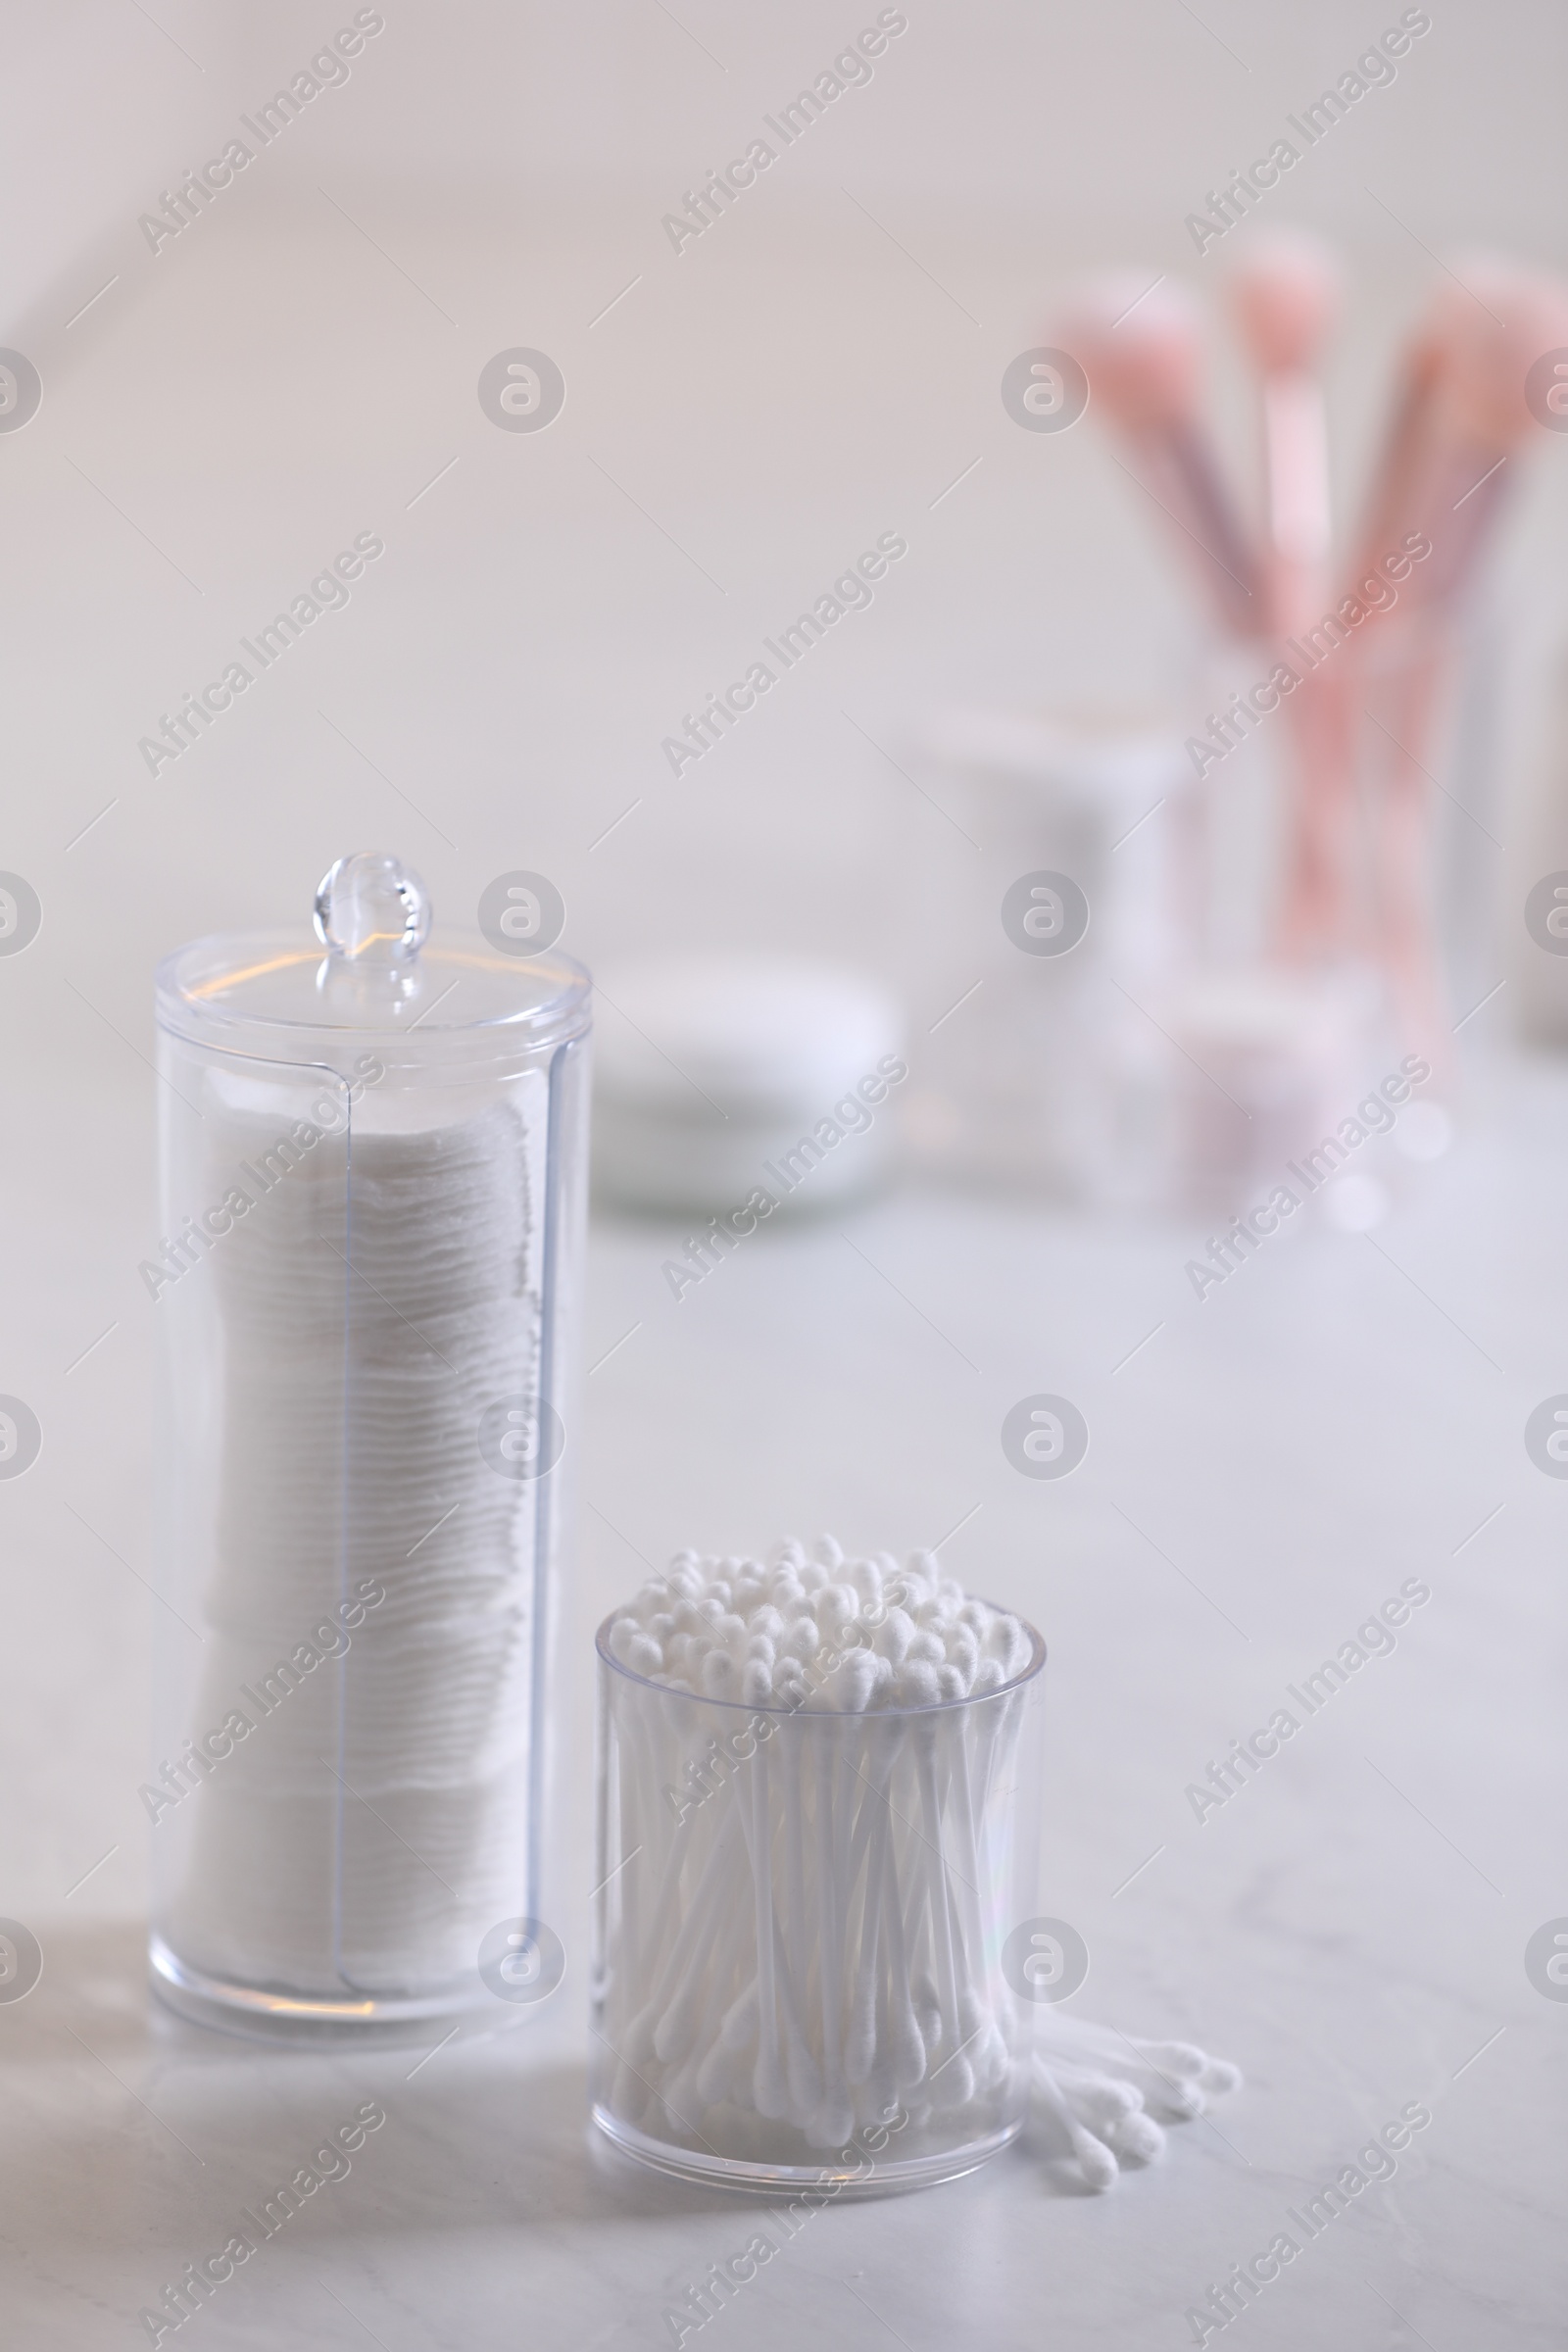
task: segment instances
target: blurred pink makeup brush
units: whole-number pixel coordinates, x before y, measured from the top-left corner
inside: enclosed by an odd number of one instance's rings
[[[1449,610],[1472,574],[1507,489],[1509,459],[1534,427],[1523,390],[1529,368],[1544,354],[1568,342],[1568,289],[1559,280],[1494,254],[1457,255],[1447,283],[1436,293],[1408,347],[1390,433],[1369,489],[1365,519],[1346,587],[1349,594],[1413,533],[1424,533],[1432,551],[1400,590],[1404,615]]]
[[[1524,396],[1530,368],[1548,351],[1568,345],[1568,289],[1561,281],[1497,255],[1478,253],[1456,256],[1451,271],[1457,282],[1442,289],[1433,324],[1446,356],[1434,419],[1435,443],[1429,517],[1420,522],[1433,540],[1433,558],[1421,585],[1421,601],[1430,608],[1450,608],[1468,585],[1506,492],[1513,454],[1538,428]]]
[[[1454,1057],[1450,1020],[1445,1015],[1438,945],[1433,924],[1429,775],[1424,763],[1434,713],[1449,668],[1450,650],[1441,633],[1423,630],[1386,676],[1365,678],[1357,689],[1358,714],[1367,722],[1361,737],[1370,803],[1369,919],[1374,947],[1387,974],[1392,1011],[1401,1045],[1423,1054],[1432,1064],[1440,1091],[1447,1085]]]
[[[1497,255],[1456,256],[1450,280],[1434,303],[1427,338],[1437,361],[1423,432],[1423,463],[1404,516],[1391,517],[1425,534],[1432,554],[1410,577],[1406,616],[1417,636],[1384,679],[1369,675],[1358,698],[1381,735],[1371,765],[1381,770],[1373,806],[1372,884],[1378,936],[1406,1034],[1440,1070],[1451,1057],[1450,1032],[1444,1017],[1430,909],[1430,747],[1438,704],[1452,667],[1454,621],[1482,562],[1517,468],[1511,460],[1538,426],[1525,400],[1525,376],[1543,354],[1568,344],[1568,289],[1551,277]]]
[[[1354,754],[1346,674],[1325,669],[1304,675],[1287,701],[1293,767],[1287,858],[1277,931],[1280,952],[1292,961],[1334,960],[1359,948],[1351,878],[1354,843]]]
[[[1337,649],[1331,665],[1303,680],[1291,705],[1303,775],[1282,919],[1283,944],[1298,956],[1348,944],[1378,955],[1406,1005],[1434,1004],[1430,977],[1415,970],[1422,861],[1410,859],[1424,814],[1409,806],[1422,753],[1404,731],[1412,726],[1424,740],[1444,664],[1411,643],[1411,631],[1426,629],[1466,568],[1461,548],[1478,549],[1502,483],[1489,436],[1497,371],[1477,329],[1488,326],[1485,303],[1456,282],[1431,301],[1405,351],[1389,432],[1368,488],[1365,514],[1343,592],[1365,606],[1362,585],[1424,535],[1431,554],[1407,565],[1396,597],[1365,616],[1356,641]],[[1354,781],[1359,761],[1377,772],[1372,854],[1354,892]],[[1366,657],[1390,635],[1404,641],[1403,678],[1396,691],[1374,677]],[[1445,530],[1440,517],[1478,484],[1472,508]],[[1511,287],[1519,273],[1512,265],[1494,266]],[[1381,715],[1368,719],[1364,705],[1377,693]]]
[[[1337,648],[1333,662],[1303,679],[1291,704],[1300,770],[1293,847],[1281,916],[1282,944],[1288,954],[1306,956],[1348,950],[1388,961],[1387,892],[1362,863],[1362,889],[1356,889],[1355,777],[1371,740],[1363,728],[1365,644]],[[1442,444],[1439,426],[1440,393],[1448,369],[1451,335],[1433,303],[1418,323],[1402,357],[1391,422],[1367,490],[1364,514],[1347,583],[1364,582],[1431,514],[1435,470]],[[1418,567],[1411,566],[1399,602],[1403,634],[1420,601]],[[1363,625],[1369,637],[1383,625],[1384,613],[1375,612]],[[1422,992],[1408,979],[1400,991],[1410,1001]]]
[[[1320,612],[1330,545],[1331,525],[1325,409],[1315,364],[1339,312],[1340,272],[1329,248],[1307,235],[1284,231],[1255,241],[1243,256],[1229,282],[1233,309],[1262,381],[1266,603],[1270,631],[1283,638],[1313,622]]]
[[[1348,576],[1357,581],[1399,548],[1400,542],[1428,512],[1441,385],[1447,368],[1449,339],[1433,304],[1415,328],[1402,356],[1393,413],[1380,457],[1368,485],[1363,517]]]
[[[1174,286],[1118,276],[1097,281],[1067,307],[1059,330],[1063,344],[1077,358],[1088,378],[1092,397],[1103,407],[1137,455],[1143,484],[1176,526],[1183,553],[1207,601],[1229,634],[1256,637],[1266,626],[1256,564],[1198,421],[1199,331],[1194,306]]]
[[[1339,312],[1340,274],[1334,256],[1320,241],[1302,233],[1281,231],[1252,242],[1231,276],[1229,291],[1237,321],[1261,379],[1264,540],[1264,603],[1268,629],[1281,640],[1316,623],[1323,610],[1331,536],[1326,416],[1316,362]],[[1344,715],[1332,676],[1305,678],[1287,704],[1295,766],[1290,855],[1281,924],[1282,944],[1293,956],[1329,956],[1343,950],[1350,823],[1350,768],[1345,741]]]

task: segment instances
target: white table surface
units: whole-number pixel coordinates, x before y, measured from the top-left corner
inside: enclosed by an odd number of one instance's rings
[[[1531,1989],[1522,1963],[1530,1932],[1568,1907],[1560,1830],[1563,1487],[1538,1474],[1521,1444],[1526,1412],[1568,1382],[1561,1193],[1568,1084],[1539,1067],[1513,1078],[1494,1110],[1375,1240],[1284,1240],[1200,1305],[1181,1275],[1192,1238],[910,1191],[755,1242],[676,1305],[659,1277],[669,1228],[601,1222],[593,1238],[586,1360],[636,1330],[589,1381],[580,1560],[572,1581],[557,1913],[569,1974],[548,2010],[513,2032],[462,2032],[443,2048],[296,2055],[199,2031],[165,2015],[144,1989],[138,1824],[145,1623],[145,1330],[127,1324],[74,1372],[74,1434],[7,1489],[5,1705],[16,1758],[7,1901],[44,1944],[43,1981],[1,2014],[6,2345],[91,2352],[147,2340],[136,2315],[367,2098],[385,2105],[387,2125],[180,2332],[213,2346],[626,2348],[673,2341],[662,2313],[756,2226],[745,2200],[675,2187],[594,2144],[586,2126],[585,1897],[591,1879],[589,1633],[598,1616],[680,1543],[737,1550],[829,1526],[851,1546],[906,1548],[944,1538],[952,1570],[1038,1621],[1050,1642],[1046,1907],[1079,1925],[1093,1955],[1082,2014],[1201,2040],[1246,2068],[1247,2087],[1172,2136],[1165,2163],[1090,2196],[1043,2123],[982,2173],[927,2193],[824,2211],[702,2335],[736,2345],[1087,2347],[1154,2352],[1193,2340],[1183,2314],[1409,2101],[1430,2106],[1432,2126],[1237,2322],[1253,2346],[1534,2350],[1562,2343],[1562,2008]],[[1433,1600],[1239,1796],[1198,1825],[1183,1789],[1410,1576],[1429,1582]],[[66,1363],[83,1295],[71,1238],[86,1201],[41,1190],[17,1201],[39,1244],[15,1304]],[[1007,1405],[1042,1388],[1073,1396],[1092,1425],[1089,1458],[1059,1485],[1017,1477],[998,1444]],[[110,1187],[99,1219],[140,1228]]]

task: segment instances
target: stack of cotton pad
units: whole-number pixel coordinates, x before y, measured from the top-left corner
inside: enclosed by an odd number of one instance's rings
[[[424,1990],[469,1969],[483,1933],[519,1907],[526,1832],[537,1483],[499,1475],[478,1449],[480,1416],[496,1399],[534,1394],[539,1321],[528,1118],[512,1101],[466,1112],[460,1099],[440,1125],[387,1095],[359,1105],[352,1141],[324,1134],[264,1194],[256,1176],[278,1134],[277,1114],[235,1105],[210,1121],[214,1199],[234,1182],[260,1197],[182,1281],[207,1287],[220,1326],[222,1468],[213,1506],[215,1569],[204,1598],[207,1648],[191,1731],[198,1737],[236,1707],[256,1725],[201,1785],[175,1931],[182,1954],[216,1972],[325,1992]],[[368,1583],[382,1593],[351,1633],[346,1652],[310,1669],[266,1716],[253,1702],[263,1681]]]

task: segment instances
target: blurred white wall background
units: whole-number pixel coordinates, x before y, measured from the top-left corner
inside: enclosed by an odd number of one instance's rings
[[[910,858],[964,851],[886,758],[931,701],[1187,694],[1194,627],[1155,522],[1091,420],[1061,437],[1018,432],[998,398],[1006,361],[1041,336],[1054,290],[1102,262],[1182,274],[1211,292],[1225,248],[1196,255],[1183,219],[1400,15],[1340,0],[1309,12],[1132,0],[1090,11],[912,1],[867,84],[847,91],[703,237],[675,254],[660,222],[879,15],[861,0],[745,10],[718,0],[596,0],[568,9],[386,4],[383,29],[183,233],[151,252],[137,218],[239,130],[357,12],[319,0],[243,12],[185,0],[85,0],[10,16],[1,169],[8,221],[1,337],[40,369],[42,410],[0,446],[8,691],[4,857],[43,897],[44,935],[14,972],[18,1053],[134,1096],[150,1082],[91,1006],[144,1050],[153,956],[197,931],[291,916],[330,858],[353,846],[396,846],[464,922],[492,874],[521,864],[550,872],[570,908],[566,944],[590,958],[680,942],[830,946],[881,964],[919,1002],[922,937],[904,906]],[[1563,263],[1568,159],[1560,133],[1568,20],[1545,0],[1486,12],[1436,4],[1431,30],[1278,189],[1270,218],[1325,228],[1351,259],[1351,305],[1333,364],[1334,461],[1343,497],[1359,488],[1400,329],[1455,243],[1479,240]],[[1502,546],[1494,603],[1521,723],[1544,657],[1565,636],[1568,437],[1536,452]],[[675,779],[660,742],[881,533],[904,533],[909,556],[723,743]],[[363,530],[384,537],[386,557],[179,760],[149,776],[136,743]],[[541,347],[565,373],[566,408],[546,433],[504,434],[479,410],[476,377],[496,351]],[[1232,342],[1216,325],[1214,402],[1238,471],[1250,457],[1248,391]]]

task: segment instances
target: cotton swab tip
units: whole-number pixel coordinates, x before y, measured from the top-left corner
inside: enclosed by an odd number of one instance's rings
[[[1114,2185],[1119,2176],[1119,2169],[1115,2155],[1110,2147],[1081,2126],[1072,2131],[1072,2144],[1083,2176],[1091,2189],[1102,2194]]]
[[[1160,2103],[1183,2120],[1193,2120],[1204,2112],[1205,2102],[1202,2094],[1196,2083],[1190,2081],[1181,2080],[1171,2082],[1161,2082],[1157,2093]]]
[[[1208,2061],[1205,2053],[1195,2045],[1180,2041],[1142,2040],[1136,2045],[1140,2052],[1163,2072],[1184,2079],[1195,2080],[1200,2076]]]
[[[1157,2162],[1165,2151],[1166,2137],[1160,2126],[1145,2112],[1135,2111],[1124,2116],[1110,2127],[1109,2136],[1117,2154],[1142,2163]]]

